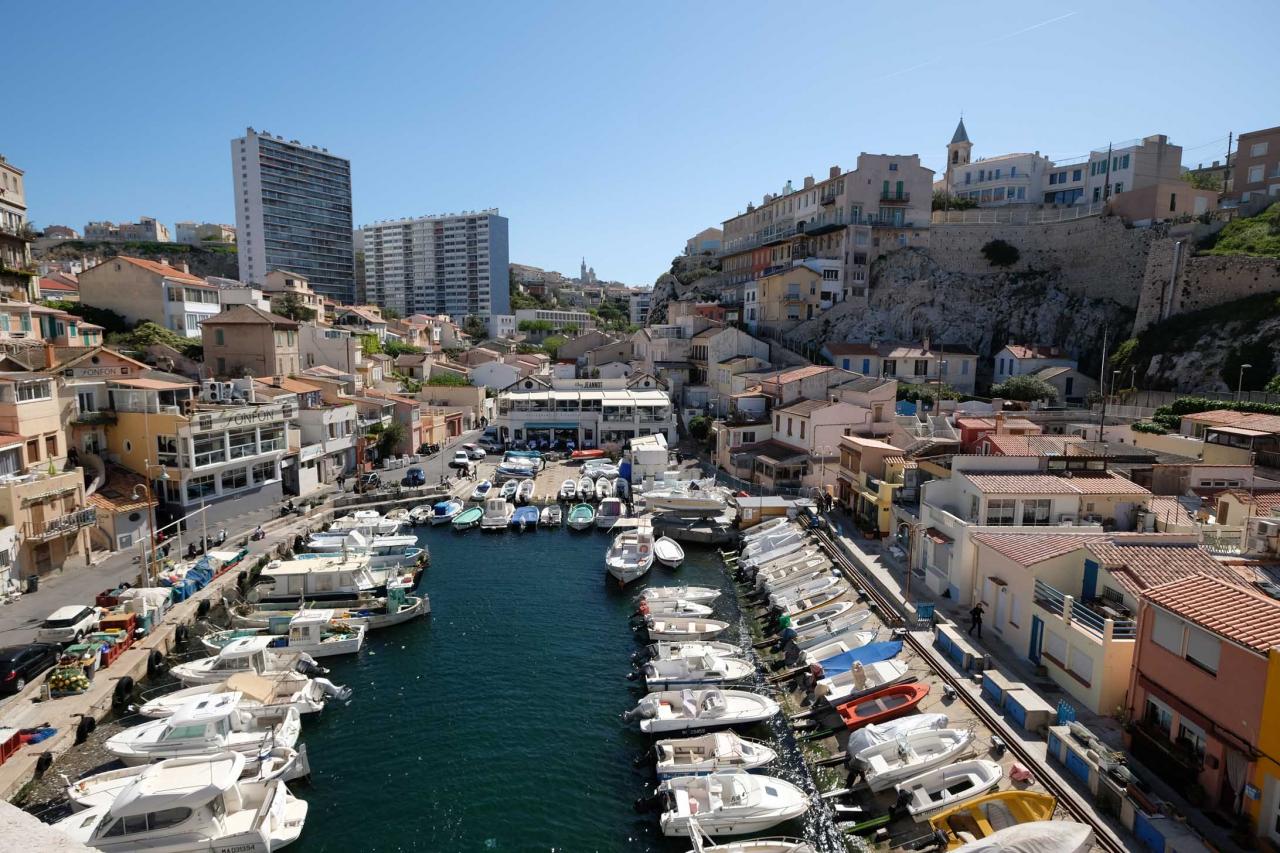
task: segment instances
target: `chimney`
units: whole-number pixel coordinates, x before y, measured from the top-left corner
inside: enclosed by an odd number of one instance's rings
[[[161,257],[158,261],[158,263],[164,266],[168,266],[170,265],[169,261],[167,257]]]
[[[840,167],[837,165],[832,165],[829,170],[829,179],[839,178],[840,174]]]
[[[181,272],[190,274],[189,265],[185,260],[179,263],[177,267]]]
[[[922,350],[926,353],[930,352],[930,340],[927,336],[922,339]]]
[[[803,183],[803,188],[807,190],[812,188],[815,182],[813,176],[805,176]]]
[[[1003,411],[997,411],[995,415],[995,427],[994,431],[997,435],[1001,434],[1004,423],[1004,415]]]
[[[44,368],[50,370],[54,368],[56,364],[55,352],[55,348],[51,343],[45,342],[44,347]]]

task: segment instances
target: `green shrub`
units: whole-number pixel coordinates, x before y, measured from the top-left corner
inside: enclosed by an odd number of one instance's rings
[[[1142,422],[1138,422],[1131,425],[1131,430],[1137,432],[1162,435],[1168,433],[1168,430],[1154,423]]]
[[[991,396],[1007,399],[1027,402],[1045,400],[1051,401],[1057,399],[1058,391],[1054,386],[1039,378],[1031,375],[1021,375],[1012,377],[996,385],[991,388]]]
[[[1280,258],[1280,203],[1270,205],[1265,211],[1251,217],[1234,220],[1226,225],[1218,234],[1214,245],[1208,250],[1208,254],[1219,255],[1244,255]]]

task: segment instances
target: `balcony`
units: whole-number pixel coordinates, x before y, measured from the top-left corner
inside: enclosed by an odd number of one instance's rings
[[[796,293],[787,293],[782,298],[782,302],[785,304],[803,304],[807,298],[804,295]]]
[[[904,192],[900,193],[894,192],[881,192],[880,199],[880,203],[895,203],[906,204],[910,202],[910,192]]]
[[[24,533],[26,539],[42,542],[72,534],[83,528],[96,525],[96,507],[88,507],[51,520],[41,522],[31,521],[26,523]]]
[[[1104,641],[1109,639],[1132,640],[1136,639],[1136,622],[1127,616],[1125,609],[1096,600],[1092,602],[1083,602],[1040,580],[1035,580],[1034,601],[1040,607]]]
[[[832,190],[824,190],[820,196],[819,202],[822,206],[833,205],[836,201],[838,193]]]
[[[84,411],[77,409],[70,419],[70,424],[82,426],[94,426],[115,424],[118,419],[116,412],[111,410]]]

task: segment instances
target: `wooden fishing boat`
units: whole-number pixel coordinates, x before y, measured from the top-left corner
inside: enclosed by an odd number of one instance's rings
[[[470,507],[459,514],[452,520],[452,526],[454,530],[462,531],[477,527],[482,520],[484,513],[483,507]]]
[[[930,822],[932,828],[945,834],[948,840],[948,850],[953,850],[972,840],[985,838],[996,832],[1019,824],[1051,820],[1056,808],[1056,798],[1049,794],[1030,791],[1009,790],[989,794],[951,807],[931,817]]]
[[[894,685],[863,697],[855,701],[836,706],[836,710],[849,730],[856,729],[868,724],[883,722],[911,712],[931,691],[926,683],[914,682]]]
[[[579,531],[589,529],[594,525],[595,515],[595,510],[590,504],[584,503],[580,503],[573,506],[570,510],[567,517],[567,524],[571,529]]]

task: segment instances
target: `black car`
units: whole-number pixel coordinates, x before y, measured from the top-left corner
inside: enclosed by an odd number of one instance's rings
[[[412,487],[418,487],[426,485],[426,478],[422,469],[418,467],[413,467],[408,469],[401,482],[403,486]]]
[[[22,646],[12,646],[0,648],[0,693],[18,693],[32,680],[56,664],[61,651],[58,646],[44,643],[34,643]]]

